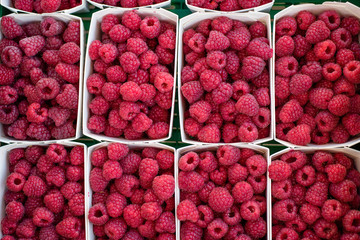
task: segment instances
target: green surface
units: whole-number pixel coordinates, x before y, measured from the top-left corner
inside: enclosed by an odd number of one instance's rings
[[[173,129],[172,136],[168,141],[162,143],[178,148],[183,147],[189,145],[181,142],[180,128],[177,99],[176,102],[175,109]],[[181,18],[191,13],[191,11],[186,7],[185,0],[172,0],[172,5],[167,9],[176,14]],[[284,0],[286,1],[276,1],[270,13],[272,17],[278,12],[289,6],[294,4],[309,3],[309,1]],[[93,13],[100,10],[91,5],[90,6],[90,12],[81,14],[75,14],[83,19],[85,29],[86,37],[85,39],[87,40],[87,35],[90,24],[92,12]],[[271,155],[272,154],[285,148],[284,146],[280,144],[275,141],[269,141],[260,145],[270,148]],[[77,140],[78,141],[84,143],[89,146],[98,143],[97,141],[84,136]],[[12,13],[6,9],[2,7],[0,9],[0,16],[6,15]],[[360,0],[350,0],[348,1],[354,4],[360,6]],[[314,0],[310,3],[315,3],[320,4],[325,1]],[[360,144],[357,145],[352,148],[360,150]]]

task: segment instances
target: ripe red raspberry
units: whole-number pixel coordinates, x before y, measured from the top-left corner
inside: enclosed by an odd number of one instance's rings
[[[262,72],[263,71],[266,64],[264,60],[258,57],[253,56],[249,56],[244,58],[242,63],[243,65],[241,72],[245,78],[251,79],[254,78],[258,77]]]
[[[195,170],[195,169],[198,165],[200,163],[200,159],[197,153],[193,152],[189,152],[184,155],[180,157],[178,165],[179,165],[179,169],[180,169],[183,171],[191,171]]]
[[[159,45],[163,47],[164,48],[173,50],[174,48],[175,50],[176,37],[176,33],[172,30],[168,29],[170,30],[167,30],[163,33],[159,35],[158,42],[159,40]]]
[[[160,169],[168,169],[172,167],[174,163],[174,155],[171,151],[167,150],[160,150],[156,155],[156,157],[155,157],[158,163]]]
[[[54,220],[54,214],[48,209],[44,207],[39,207],[35,209],[33,213],[33,223],[38,227],[46,227],[52,225],[52,224]]]
[[[115,15],[111,14],[108,14],[104,16],[101,22],[101,30],[106,34],[108,34],[111,29],[116,25],[119,24],[119,20],[118,19]]]
[[[211,32],[210,30],[209,36],[205,45],[205,47],[208,51],[217,50],[224,50],[230,46],[230,42],[228,38],[222,33],[218,31],[214,30],[212,30]]]
[[[183,171],[182,170],[179,174],[178,180],[179,182],[179,188],[182,190],[189,192],[196,192],[203,188],[205,181],[204,183],[204,178],[198,173],[194,171],[187,172]]]
[[[104,191],[108,184],[108,181],[106,181],[102,174],[102,169],[100,168],[93,168],[90,173],[90,185],[91,189],[95,192],[99,192]]]
[[[259,105],[257,101],[253,95],[249,94],[245,94],[239,98],[235,106],[237,111],[240,113],[245,114],[249,116],[254,116],[257,114],[258,114],[259,109]]]
[[[112,40],[117,43],[121,43],[126,41],[126,40],[130,38],[131,33],[130,29],[129,29],[124,26],[120,24],[115,24],[117,25],[113,25],[108,33],[111,40]]]
[[[343,28],[338,28],[331,33],[331,39],[335,44],[338,50],[345,48],[347,48],[350,46],[352,39],[351,33],[347,30]]]
[[[241,125],[240,126],[238,130],[238,137],[241,142],[252,142],[259,138],[259,133],[257,127],[251,122],[246,122]]]
[[[275,30],[276,33],[281,36],[286,35],[290,36],[294,35],[297,29],[297,23],[294,17],[286,16],[284,17],[283,17],[276,23]]]
[[[272,161],[271,165],[270,165],[268,170],[269,174],[269,178],[270,178],[275,181],[283,181],[287,179],[292,173],[292,170],[290,165],[283,161],[277,160],[273,161]]]
[[[15,233],[15,231],[17,227],[18,226],[16,222],[11,221],[6,217],[4,217],[1,222],[1,225],[3,234],[11,234]]]
[[[206,122],[209,119],[211,111],[211,106],[208,102],[204,101],[198,101],[190,106],[189,110],[190,114],[190,116],[196,120],[197,122],[202,123]]]
[[[20,25],[16,22],[14,18],[10,16],[3,16],[1,20],[1,26],[2,32],[6,38],[11,39],[22,36],[24,32]]]
[[[51,186],[54,185],[58,187],[61,187],[65,182],[66,181],[65,176],[65,171],[64,169],[57,166],[54,166],[48,173],[47,171],[46,178],[47,184]]]
[[[207,226],[207,228],[208,234],[212,237],[216,239],[220,239],[225,236],[225,235],[227,232],[229,227],[222,219],[218,218],[214,220]]]
[[[302,168],[298,170],[297,169],[296,176],[296,182],[303,186],[311,186],[315,181],[316,180],[315,175],[315,171],[313,167],[307,165]]]
[[[163,93],[171,91],[173,87],[174,83],[174,79],[172,75],[166,72],[160,72],[158,73],[157,73],[155,78],[154,81],[154,85],[159,92]]]
[[[217,72],[213,70],[205,70],[201,73],[200,78],[200,82],[205,91],[210,92],[218,87],[221,82],[222,82],[221,77],[221,75]]]
[[[286,135],[287,140],[291,143],[297,145],[306,145],[310,143],[311,141],[310,131],[311,131],[310,127],[306,124],[301,124],[291,129]]]
[[[80,234],[81,228],[81,224],[79,219],[74,217],[68,217],[56,225],[56,232],[62,236],[68,238],[75,238],[79,236]]]
[[[149,138],[152,139],[156,139],[165,138],[169,133],[169,124],[164,122],[158,122],[151,125],[151,127],[146,132]]]
[[[251,175],[255,177],[257,177],[265,174],[267,169],[267,163],[263,156],[257,154],[250,157],[246,160],[246,167],[247,167],[250,174]]]
[[[357,84],[360,83],[360,76],[359,78],[360,70],[360,61],[351,61],[347,63],[344,68],[343,71],[344,76],[348,79],[349,82]]]
[[[0,100],[0,104],[5,105],[6,105],[10,104],[15,103],[18,98],[17,90],[9,86],[1,86],[0,89],[0,95],[1,99]]]
[[[175,181],[173,176],[165,174],[155,177],[152,183],[152,187],[155,194],[160,200],[166,200],[172,197],[174,193],[175,189]]]
[[[298,22],[298,27],[302,30],[307,30],[312,23],[316,21],[316,16],[315,16],[310,12],[306,10],[302,10],[304,11],[300,11],[297,15],[296,18],[297,24]]]
[[[201,239],[203,232],[201,227],[200,227],[196,224],[189,221],[187,221],[181,224],[180,234],[181,238],[182,239],[188,239],[186,238],[195,239]]]
[[[138,58],[134,53],[130,52],[126,52],[122,54],[119,59],[120,63],[121,66],[126,73],[134,73],[139,68],[140,64],[140,62]]]
[[[272,188],[271,193],[272,191],[272,196],[278,199],[283,200],[281,199],[286,199],[290,197],[292,192],[292,186],[290,180],[287,179],[287,180],[276,182],[272,182]]]
[[[26,238],[30,238],[34,236],[35,235],[36,227],[33,222],[32,219],[28,218],[24,218],[17,227],[16,230],[16,235],[21,238],[21,237]]]
[[[306,92],[311,88],[312,84],[312,80],[308,75],[300,74],[296,74],[291,77],[290,85],[289,83],[290,92],[295,95],[298,95]]]
[[[181,201],[177,207],[177,216],[180,221],[190,221],[196,223],[199,219],[199,212],[195,204],[191,201],[186,199],[186,200]]]
[[[358,222],[360,218],[360,211],[356,210],[351,210],[347,212],[347,213],[344,217],[342,221],[343,223],[343,225],[346,231],[355,232],[359,233],[360,229],[358,225],[356,225],[357,220]]]
[[[36,176],[30,176],[25,183],[23,189],[25,195],[31,197],[39,197],[43,195],[46,191],[47,188],[45,183],[40,177]]]
[[[19,114],[19,112],[18,108],[14,105],[3,105],[1,106],[0,107],[0,123],[5,124],[11,124],[15,122],[18,118]]]
[[[338,231],[337,227],[335,223],[331,223],[323,219],[320,219],[315,223],[313,228],[317,236],[321,238],[329,238],[336,237]],[[330,229],[330,231],[326,230],[329,229]]]
[[[89,215],[88,217],[90,222],[97,226],[103,225],[109,220],[109,216],[108,215],[105,207],[104,204],[100,203],[98,203],[94,205],[89,209]]]
[[[140,162],[139,169],[140,184],[145,188],[149,188],[151,185],[153,180],[157,174],[159,170],[159,167],[157,161],[149,158],[145,158]]]
[[[173,213],[171,212],[163,212],[158,219],[155,224],[155,230],[160,233],[166,232],[171,233],[175,233],[175,218]]]
[[[357,35],[360,31],[360,23],[358,19],[352,16],[348,16],[350,17],[344,17],[341,21],[341,27],[346,29],[346,30],[350,31],[350,32],[353,36]]]
[[[281,221],[290,221],[294,219],[295,219],[297,212],[297,207],[292,199],[285,199],[285,200],[281,200],[277,202],[273,205],[273,215],[274,219]]]
[[[276,74],[277,74],[284,77],[290,77],[295,74],[298,70],[298,62],[294,57],[290,56],[284,56],[286,57],[282,57],[277,60],[276,60],[275,64]]]
[[[60,0],[52,1],[44,0],[40,0],[40,7],[43,12],[48,13],[54,12],[58,10],[60,8],[61,4],[62,1]]]
[[[323,21],[330,30],[333,30],[338,28],[340,24],[340,15],[334,10],[329,10],[322,12],[318,17],[318,19]]]
[[[334,183],[330,184],[329,190],[330,194],[338,200],[342,202],[349,202],[353,200],[357,194],[356,187],[355,183],[349,180],[345,180],[343,181],[338,183]]]
[[[5,47],[1,54],[1,59],[4,64],[8,67],[16,67],[21,64],[22,59],[22,55],[21,51],[18,47],[12,46],[8,46],[6,47]]]
[[[79,66],[75,65],[72,65],[60,62],[56,65],[55,70],[56,72],[61,78],[70,83],[75,84],[79,82]]]
[[[204,142],[212,143],[216,143],[220,141],[221,135],[220,131],[217,125],[215,124],[209,124],[200,129],[197,136],[199,140],[199,141]]]
[[[305,36],[307,41],[312,44],[315,44],[319,42],[323,41],[329,37],[330,35],[330,30],[326,25],[324,21],[320,20],[313,22],[306,31],[306,36]]]
[[[281,37],[276,41],[275,50],[276,48],[275,52],[278,57],[283,57],[288,55],[292,55],[293,52],[295,47],[294,42],[294,40],[289,36],[285,35]]]
[[[124,208],[123,213],[124,220],[125,220],[127,225],[133,228],[136,228],[142,224],[143,220],[141,216],[141,206],[136,204],[130,204]]]
[[[230,99],[233,94],[233,90],[231,84],[223,82],[219,84],[218,88],[217,88],[211,92],[212,102],[213,100],[214,104],[220,104],[226,102]]]
[[[299,237],[298,233],[293,229],[291,228],[285,228],[285,227],[281,229],[280,230],[276,235],[276,239],[284,239],[289,238],[294,239],[298,239]]]
[[[251,39],[251,35],[248,29],[244,27],[236,29],[235,29],[231,31],[226,35],[230,42],[230,47],[234,49],[235,50],[240,50],[245,49],[248,45]]]
[[[280,120],[284,123],[288,123],[296,121],[303,115],[303,108],[302,108],[297,100],[293,99],[284,104],[280,111],[279,116]]]
[[[336,46],[333,41],[330,40],[326,40],[318,43],[314,46],[314,50],[315,56],[319,58],[319,59],[326,60],[331,59],[335,54],[336,50]]]
[[[131,197],[136,189],[138,188],[140,184],[138,179],[134,176],[133,175],[129,175],[123,174],[121,178],[115,180],[115,186],[118,191],[123,195],[127,197]]]
[[[246,49],[247,54],[253,56],[259,57],[264,60],[268,60],[269,59],[273,56],[273,52],[269,45],[269,44],[266,43],[258,39],[253,39],[249,44]]]
[[[220,187],[216,187],[218,188],[215,188],[210,192],[208,202],[209,206],[215,211],[218,212],[224,212],[228,210],[232,205],[234,201],[234,199],[226,188]]]
[[[45,45],[45,41],[44,37],[37,35],[39,36],[28,37],[23,39],[19,41],[19,45],[26,55],[27,56],[32,57],[30,56],[35,56],[36,54],[40,52]]]
[[[223,145],[225,146],[220,146],[217,150],[217,154],[216,154],[218,158],[219,164],[226,166],[230,166],[238,161],[239,161],[241,153],[240,154],[240,149],[236,147],[228,145]]]
[[[266,223],[261,217],[256,220],[246,222],[245,227],[245,231],[250,237],[255,238],[261,238],[265,236],[266,234]]]
[[[243,219],[248,221],[253,220],[257,220],[260,216],[260,208],[257,202],[255,201],[247,201],[243,203],[242,203],[240,208],[240,212],[241,216]]]
[[[25,209],[22,203],[16,201],[12,201],[6,205],[5,212],[7,216],[8,219],[13,222],[17,222],[21,220],[23,218],[25,211]]]
[[[241,203],[245,202],[249,200],[253,197],[254,191],[251,185],[248,183],[244,181],[242,181],[237,183],[236,184],[232,190],[232,194],[236,202]]]

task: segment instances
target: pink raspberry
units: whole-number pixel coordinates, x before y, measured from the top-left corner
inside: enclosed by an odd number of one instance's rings
[[[138,105],[135,103],[131,102],[127,102],[123,101],[120,105],[119,112],[120,117],[125,120],[132,120],[139,112],[140,114],[140,109]]]
[[[9,16],[6,16],[1,19],[1,24],[2,32],[6,38],[11,39],[13,39],[20,36],[24,34],[23,30],[20,25],[16,22],[15,21],[13,17]]]
[[[289,86],[290,90],[291,93],[295,95],[299,95],[306,92],[311,88],[312,84],[312,80],[309,76],[301,74],[296,74],[291,77],[291,78]]]
[[[151,127],[146,132],[149,138],[153,139],[157,139],[164,138],[169,134],[169,124],[164,122],[158,122],[151,125]]]
[[[183,171],[191,171],[195,170],[195,169],[198,165],[200,163],[200,159],[197,153],[193,152],[189,152],[179,158],[179,169],[181,169]]]
[[[172,212],[163,212],[158,219],[155,224],[155,230],[160,233],[166,232],[171,233],[175,233],[175,218]]]
[[[296,18],[298,25],[298,27],[302,30],[307,30],[312,23],[315,22],[316,18],[312,13],[306,10],[302,10],[304,11],[300,11],[297,15]]]
[[[280,120],[284,123],[288,123],[296,121],[301,117],[303,113],[303,109],[302,108],[297,100],[293,99],[284,104],[280,111],[279,116]]]
[[[329,40],[326,40],[318,43],[314,46],[314,50],[315,56],[319,58],[319,59],[326,60],[331,59],[335,54],[336,50],[336,46],[333,41]]]
[[[60,62],[56,65],[55,70],[56,72],[61,78],[70,83],[75,84],[79,82],[79,66],[75,65],[72,65]]]
[[[18,222],[21,220],[25,213],[25,209],[22,203],[16,201],[12,201],[6,205],[5,211],[8,219],[13,222]]]
[[[228,38],[225,35],[218,31],[214,30],[213,30],[209,32],[209,37],[205,45],[205,48],[210,51],[213,50],[224,50],[230,46],[230,42]]]
[[[149,158],[145,158],[140,162],[139,169],[140,184],[144,187],[149,188],[151,185],[153,180],[158,173],[159,169],[159,167],[157,161]]]
[[[134,102],[138,101],[141,97],[142,93],[142,91],[138,84],[134,82],[127,82],[123,84],[122,84],[120,88],[120,93],[122,96],[123,100],[128,101]]]
[[[310,127],[306,124],[301,124],[291,129],[286,135],[287,140],[293,144],[298,145],[306,145],[310,143],[311,141],[310,131],[311,131]]]
[[[259,76],[262,72],[263,71],[266,64],[263,59],[253,56],[249,56],[244,58],[242,63],[243,65],[241,72],[244,76],[246,78],[251,79]]]
[[[19,45],[26,55],[27,56],[32,57],[30,56],[34,56],[39,52],[40,52],[45,45],[45,41],[44,37],[40,36],[35,36],[31,37],[28,37],[23,39],[19,41]]]
[[[140,23],[140,30],[143,35],[148,38],[151,39],[158,37],[160,33],[160,21],[155,17],[145,17]]]
[[[246,222],[245,227],[245,231],[250,237],[255,238],[261,238],[265,236],[266,234],[266,223],[261,217],[256,220]]]
[[[188,45],[191,49],[192,50],[196,53],[203,53],[205,49],[206,39],[203,34],[199,33],[195,33],[188,41]]]
[[[284,17],[282,17],[276,24],[275,29],[276,33],[281,36],[286,35],[290,36],[294,35],[297,29],[297,23],[295,19],[295,18],[288,16]]]
[[[201,73],[200,78],[200,82],[205,91],[210,92],[218,87],[222,80],[220,74],[213,70],[205,70]]]
[[[223,16],[222,17],[218,17],[212,20],[211,25],[212,29],[215,30],[222,32],[224,34],[225,34],[231,30],[233,26],[233,20],[227,17]]]
[[[355,197],[356,193],[356,187],[355,183],[350,180],[345,180],[338,183],[334,183],[330,184],[329,190],[330,194],[338,200],[342,202],[348,202],[352,201]]]
[[[199,140],[199,141],[203,142],[216,143],[220,141],[220,131],[216,124],[209,124],[211,125],[207,125],[200,129],[197,136]]]
[[[232,190],[232,194],[236,202],[241,203],[245,202],[249,200],[253,197],[254,191],[251,185],[248,183],[244,181],[242,181],[237,183],[236,183]]]
[[[279,58],[275,63],[276,74],[277,74],[284,77],[290,77],[295,74],[298,70],[298,62],[294,57],[290,56],[284,56],[286,57]]]
[[[174,193],[175,185],[175,181],[173,176],[164,174],[154,178],[152,185],[154,192],[157,197],[162,200],[166,200],[170,198],[171,198]]]
[[[159,72],[156,76],[154,80],[154,85],[159,92],[163,93],[168,92],[172,90],[174,85],[174,79],[172,75],[166,72]]]
[[[208,234],[212,237],[216,239],[220,239],[225,236],[225,235],[227,232],[229,227],[228,226],[222,219],[218,218],[214,220],[207,226]]]
[[[186,199],[186,200],[181,201],[177,207],[177,216],[180,221],[190,221],[195,223],[196,222],[199,220],[199,212],[195,204],[191,201]]]
[[[182,190],[190,192],[196,192],[203,188],[204,184],[204,179],[201,175],[194,171],[187,172],[181,171],[179,174],[179,188]]]
[[[214,188],[210,193],[208,203],[209,205],[214,211],[219,212],[224,212],[228,210],[232,206],[234,199],[226,188],[218,187],[216,188]]]
[[[124,26],[120,24],[115,24],[117,25],[112,26],[109,32],[108,32],[110,39],[117,43],[121,43],[126,41],[126,40],[130,38],[131,33],[130,29],[129,29]]]
[[[326,25],[324,21],[320,20],[313,22],[309,27],[306,32],[306,36],[305,36],[307,41],[312,44],[315,44],[322,41],[326,39],[330,36],[330,30]]]
[[[252,142],[256,140],[259,136],[257,127],[251,122],[245,122],[239,127],[238,132],[238,137],[240,141],[245,142]]]
[[[135,177],[136,176],[123,174],[121,178],[115,180],[115,186],[118,191],[123,195],[127,197],[131,197],[136,189],[139,187],[139,180]]]
[[[234,49],[235,50],[240,50],[245,49],[248,45],[251,39],[251,35],[248,29],[244,27],[236,29],[235,29],[231,31],[226,35],[230,42],[230,47]]]
[[[172,30],[168,29],[170,30],[167,30],[163,33],[159,35],[158,42],[159,40],[159,45],[163,47],[164,48],[171,49],[175,49],[176,37],[176,33]]]
[[[16,67],[21,64],[22,59],[22,55],[21,51],[18,47],[12,46],[8,46],[6,47],[5,47],[1,54],[1,59],[4,64],[8,67]]]
[[[245,114],[249,116],[254,116],[258,113],[259,109],[259,105],[254,96],[250,94],[245,94],[239,98],[235,106],[237,111],[240,113]]]
[[[134,73],[139,68],[140,64],[140,62],[138,58],[134,53],[130,52],[126,52],[122,54],[119,59],[120,63],[121,66],[126,73]]]
[[[247,54],[253,56],[259,57],[263,59],[263,60],[267,60],[271,58],[273,54],[273,52],[269,45],[268,44],[257,39],[253,39],[249,44],[246,49]]]
[[[293,52],[295,47],[294,41],[292,38],[292,37],[286,35],[281,37],[276,41],[275,49],[277,57],[283,57],[288,55],[292,55]]]

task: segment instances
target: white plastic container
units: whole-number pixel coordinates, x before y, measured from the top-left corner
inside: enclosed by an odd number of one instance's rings
[[[225,16],[231,19],[239,20],[247,24],[251,24],[259,21],[265,24],[267,28],[267,37],[269,40],[270,46],[272,46],[271,29],[271,22],[270,15],[266,13],[258,12],[236,13],[224,13],[208,12],[206,13],[202,12],[198,12],[187,16],[180,19],[179,30],[179,35],[178,39],[179,43],[178,58],[178,96],[179,114],[180,124],[181,138],[183,142],[191,144],[206,144],[199,141],[194,140],[185,133],[184,126],[184,122],[185,118],[184,116],[186,101],[181,92],[181,72],[184,66],[183,44],[182,37],[184,32],[188,29],[196,27],[202,20],[209,19],[213,19],[220,16]],[[274,80],[272,79],[273,73],[273,61],[269,60],[268,64],[269,68],[270,82],[270,90],[271,104],[269,108],[271,111],[274,107],[274,103],[273,99],[274,91],[273,85]],[[256,140],[251,143],[258,144],[269,141],[273,139],[274,125],[275,118],[272,116],[270,127],[270,133],[268,137]]]
[[[49,144],[42,143],[30,144],[25,144],[21,143],[23,144],[13,144],[0,147],[0,161],[2,162],[2,166],[0,169],[0,200],[1,198],[0,205],[0,219],[3,219],[5,216],[5,210],[6,204],[5,206],[4,196],[6,192],[7,188],[6,187],[6,180],[9,174],[9,168],[8,155],[10,151],[11,150],[17,148],[24,148],[35,145],[42,146],[49,146]],[[87,158],[87,148],[85,144],[75,142],[61,141],[56,142],[67,147],[80,146],[84,147],[84,169],[86,169],[88,163]],[[4,237],[3,236],[1,229],[0,230],[0,238]],[[88,231],[87,226],[85,224],[85,228],[86,234]],[[85,200],[85,209],[87,209],[87,203]],[[86,200],[86,196],[85,194],[86,192],[84,188],[84,195]]]
[[[356,169],[360,172],[360,152],[356,150],[349,148],[331,148],[333,149],[325,148],[311,148],[303,147],[294,149],[305,153],[306,154],[311,154],[315,152],[316,151],[326,151],[332,153],[342,153],[348,156],[354,160],[354,164]],[[274,154],[270,156],[270,161],[278,160],[280,156],[292,150],[294,150],[290,148],[287,148]],[[271,188],[271,181],[272,180],[268,179],[268,185],[269,189],[268,202],[269,202],[268,207],[268,209],[271,213],[272,209],[272,205]],[[272,218],[270,218],[269,221],[270,225],[270,229],[268,237],[268,239],[272,239]]]
[[[57,11],[54,13],[64,13],[69,14],[80,13],[89,12],[88,4],[86,0],[82,0],[82,4],[81,4],[78,6],[68,9]],[[13,0],[1,0],[1,5],[6,8],[12,12],[17,13],[25,13],[38,14],[35,12],[30,12],[22,10],[15,8],[13,4]]]
[[[356,17],[360,20],[360,8],[348,2],[344,3],[338,2],[325,2],[319,5],[313,4],[309,4],[293,5],[281,11],[274,16],[273,27],[273,48],[275,54],[275,31],[276,21],[285,16],[289,16],[294,17],[302,10],[306,10],[314,14],[314,15],[318,15],[325,11],[329,10],[333,10],[337,11],[340,15],[345,17],[350,16]],[[302,146],[296,145],[286,141],[278,139],[276,136],[276,123],[277,122],[273,121],[274,137],[275,140],[284,145],[291,148],[298,147],[323,148],[334,148],[351,146],[356,144],[360,142],[360,136],[352,139],[345,143],[340,144],[334,143],[330,143],[319,145],[311,143],[306,146]],[[273,57],[272,60],[274,68],[274,71],[272,71],[272,79],[273,95],[272,102],[275,103],[275,57]],[[275,119],[275,104],[272,104],[272,109],[271,111],[272,115],[272,119],[276,120]],[[360,41],[360,34],[359,36],[359,43]]]
[[[177,153],[175,159],[175,177],[176,181],[175,190],[175,214],[178,206],[180,202],[180,192],[178,180],[178,176],[179,172],[178,163],[179,159],[185,154],[192,151],[195,152],[212,151],[216,151],[220,146],[225,145],[231,145],[241,149],[246,148],[251,149],[260,154],[266,159],[269,167],[270,163],[271,163],[269,153],[269,149],[261,146],[244,144],[237,143],[233,144],[223,144],[218,144],[195,145],[183,147],[176,150]],[[267,225],[267,240],[271,240],[271,235],[268,233],[271,232],[271,186],[269,177],[267,171],[266,175],[267,179],[267,186],[265,195],[267,203],[266,219]],[[176,240],[180,240],[180,235],[181,223],[176,216]]]
[[[166,137],[154,140],[150,139],[128,140],[122,137],[121,138],[109,137],[102,134],[97,134],[93,133],[88,129],[87,124],[88,120],[90,117],[90,112],[89,105],[93,97],[87,90],[86,83],[87,78],[93,73],[93,62],[90,58],[88,53],[89,47],[92,41],[101,39],[101,29],[100,25],[103,17],[108,14],[121,15],[130,9],[112,8],[107,8],[109,9],[102,10],[95,13],[92,16],[88,37],[85,62],[84,81],[83,108],[83,133],[88,136],[99,141],[116,141],[126,143],[130,143],[159,142],[164,141],[170,138],[172,134],[172,130],[174,114],[175,97],[176,79],[176,75],[177,63],[178,33],[178,16],[175,14],[163,9],[143,8],[136,11],[141,17],[150,16],[155,16],[161,21],[165,21],[170,23],[176,25],[176,32],[177,38],[175,50],[174,67],[174,82],[172,102],[172,106],[170,112],[169,134]]]
[[[185,0],[186,6],[193,12],[212,12],[231,13],[236,13],[252,11],[259,12],[270,12],[270,11],[272,7],[275,2],[275,0],[273,0],[270,2],[253,8],[249,8],[232,11],[224,11],[208,9],[191,5],[188,2],[188,0]]]
[[[80,44],[81,56],[79,62],[79,88],[78,107],[76,127],[76,131],[75,136],[70,138],[64,139],[53,139],[45,141],[20,140],[15,139],[6,135],[3,128],[2,124],[0,124],[0,141],[8,143],[28,143],[37,144],[41,142],[44,143],[48,143],[67,140],[68,141],[78,139],[81,135],[81,125],[82,99],[83,79],[84,57],[84,28],[82,19],[79,17],[67,14],[61,13],[57,13],[35,14],[18,14],[12,13],[14,14],[6,15],[13,17],[17,23],[21,25],[37,21],[39,22],[46,17],[52,17],[58,20],[62,21],[66,23],[70,22],[71,20],[75,20],[80,22]],[[2,32],[0,34],[0,41],[3,37]]]
[[[89,3],[97,7],[98,8],[102,9],[111,8],[118,8],[130,10],[131,9],[149,8],[165,8],[171,5],[171,0],[168,0],[160,3],[144,6],[132,8],[123,8],[115,6],[113,6],[105,4],[98,3],[91,0],[87,0]]]
[[[111,143],[108,142],[104,142],[92,146],[88,148],[87,160],[87,164],[85,167],[85,200],[86,204],[85,207],[86,226],[87,234],[86,239],[89,240],[93,240],[97,239],[93,232],[93,225],[88,219],[88,214],[89,210],[92,206],[92,195],[93,193],[90,187],[89,179],[90,175],[90,172],[92,168],[90,158],[93,151],[99,148],[105,147]],[[146,143],[131,143],[133,144],[128,144],[129,149],[142,149],[146,147],[151,147],[158,148],[164,150],[168,150],[174,153],[174,160],[176,163],[177,155],[177,151],[175,151],[175,148],[163,144],[157,143],[148,144]],[[175,174],[177,173],[176,168],[175,166],[174,169],[174,177],[176,180]],[[175,193],[175,202],[176,204],[177,195],[176,190]]]

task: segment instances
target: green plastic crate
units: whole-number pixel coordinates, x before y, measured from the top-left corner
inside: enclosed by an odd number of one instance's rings
[[[163,143],[171,146],[177,148],[183,147],[189,145],[182,142],[181,139],[179,117],[177,99],[175,105],[173,131],[171,139],[164,142]],[[168,10],[176,14],[181,18],[192,13],[186,6],[185,0],[172,0],[172,3]],[[287,0],[275,2],[270,13],[272,17],[278,12],[289,6],[296,4],[309,3],[305,1]],[[90,12],[87,13],[77,14],[74,15],[81,17],[83,20],[86,36],[89,29],[92,13],[100,10],[89,4]],[[261,145],[270,149],[270,154],[272,154],[285,148],[286,147],[280,144],[275,141],[271,141],[261,144]],[[88,146],[90,146],[95,144],[99,142],[85,136],[83,136],[76,141],[84,143]],[[6,15],[11,13],[10,11],[0,6],[0,16]],[[360,7],[360,0],[350,0],[348,1]],[[310,2],[312,3],[320,4],[325,1],[314,0]],[[360,144],[356,144],[353,148],[360,150]],[[85,39],[87,40],[87,35]],[[176,93],[177,96],[177,90]]]

